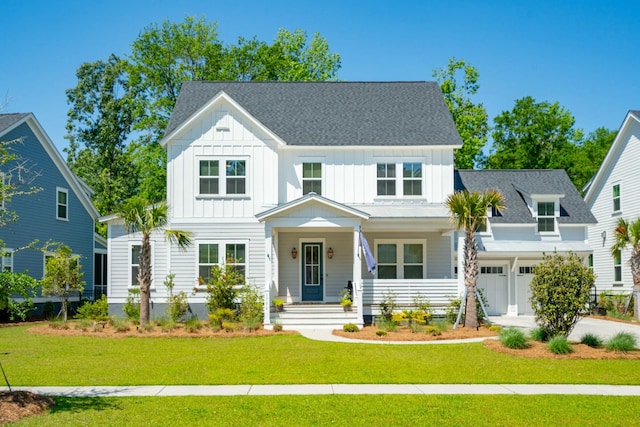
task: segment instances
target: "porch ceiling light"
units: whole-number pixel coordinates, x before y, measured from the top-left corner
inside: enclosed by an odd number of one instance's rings
[[[330,246],[327,253],[328,258],[331,259],[332,259],[334,255],[334,251],[333,250]]]
[[[296,248],[294,247],[291,252],[291,255],[293,259],[296,259],[298,254],[298,252]]]

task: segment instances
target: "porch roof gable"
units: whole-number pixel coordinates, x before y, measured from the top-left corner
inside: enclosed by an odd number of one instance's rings
[[[257,214],[256,218],[262,222],[274,217],[312,203],[318,203],[324,206],[332,208],[351,216],[367,220],[371,216],[367,213],[319,195],[317,193],[311,192],[299,198]]]

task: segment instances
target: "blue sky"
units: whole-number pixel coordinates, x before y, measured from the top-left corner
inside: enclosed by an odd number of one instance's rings
[[[529,95],[540,101],[558,101],[574,114],[577,126],[588,133],[601,126],[617,130],[629,109],[640,109],[640,57],[638,53],[640,2],[636,1],[401,1],[326,0],[313,2],[301,0],[244,1],[148,0],[73,1],[1,0],[0,7],[2,21],[0,67],[0,99],[8,101],[4,112],[34,112],[48,134],[60,149],[66,146],[65,130],[67,106],[65,90],[76,85],[75,71],[83,63],[107,58],[110,53],[127,55],[130,45],[146,25],[167,19],[178,22],[188,15],[205,16],[208,21],[217,21],[220,40],[233,44],[239,36],[272,41],[279,28],[304,30],[310,36],[317,31],[327,39],[331,50],[341,55],[342,67],[338,77],[348,81],[381,81],[432,80],[432,70],[446,65],[450,57],[463,58],[480,71],[480,90],[475,100],[484,103],[491,120],[501,112],[512,108],[516,99]]]

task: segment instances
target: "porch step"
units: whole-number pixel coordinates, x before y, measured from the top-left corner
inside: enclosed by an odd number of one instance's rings
[[[270,317],[272,325],[276,323],[282,325],[284,330],[317,329],[339,329],[348,323],[353,323],[361,327],[363,326],[358,321],[358,313],[355,307],[350,311],[344,311],[344,308],[338,304],[292,304],[284,306],[284,311],[280,312],[276,312],[272,311]]]

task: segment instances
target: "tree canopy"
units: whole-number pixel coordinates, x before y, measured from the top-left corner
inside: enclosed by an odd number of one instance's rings
[[[476,94],[479,88],[479,74],[476,68],[462,60],[450,58],[447,66],[433,71],[433,75],[440,85],[445,101],[448,106],[457,129],[463,142],[463,147],[457,150],[455,154],[455,167],[459,169],[472,169],[482,160],[482,150],[486,143],[489,129],[487,112],[482,103],[473,103],[470,97]]]
[[[113,54],[107,59],[81,65],[77,72],[77,85],[66,92],[70,108],[67,125],[67,138],[71,144],[66,151],[71,169],[95,190],[94,201],[101,214],[108,214],[118,210],[122,203],[135,194],[151,201],[163,200],[166,195],[166,154],[157,143],[161,138],[183,82],[195,80],[233,80],[237,81],[260,80],[336,80],[340,64],[340,56],[330,51],[327,40],[317,33],[310,39],[303,30],[289,31],[281,28],[271,44],[257,39],[240,37],[236,44],[225,44],[218,38],[217,23],[207,21],[203,18],[187,17],[179,23],[168,21],[149,24],[133,42],[130,54],[122,58]]]

